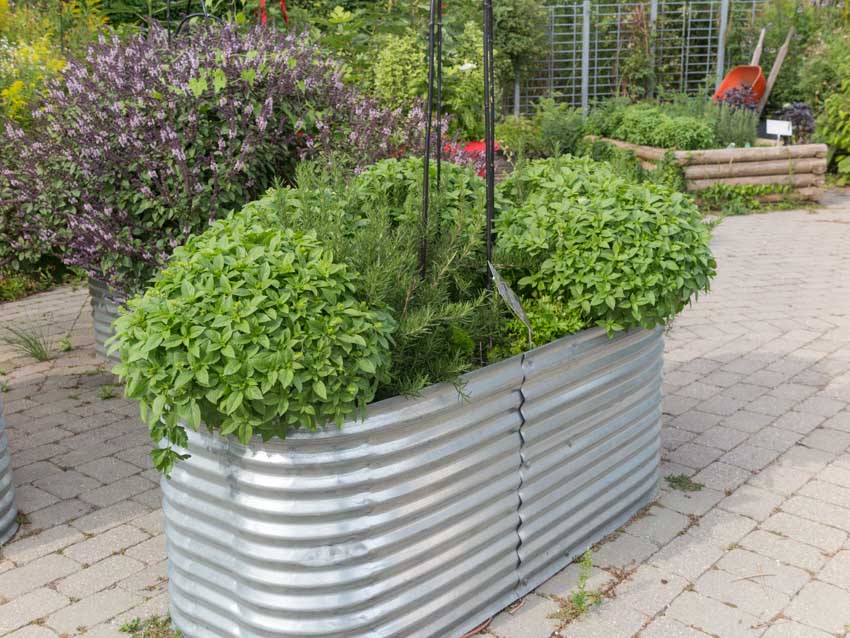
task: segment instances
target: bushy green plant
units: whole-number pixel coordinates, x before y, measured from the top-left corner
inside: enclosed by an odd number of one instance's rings
[[[614,175],[610,167],[586,158],[565,158],[532,161],[500,184],[501,196],[514,204],[502,210],[496,222],[500,263],[505,275],[521,294],[529,298],[547,298],[561,302],[567,315],[580,317],[585,326],[602,325],[610,332],[640,326],[666,325],[697,293],[707,290],[716,265],[708,246],[709,234],[694,203],[685,195],[655,184],[636,184]]]
[[[725,147],[733,144],[738,147],[752,146],[756,143],[759,117],[756,112],[746,108],[736,108],[722,103],[717,109],[717,115],[714,127],[714,136],[718,146]]]
[[[842,181],[847,182],[850,178],[850,78],[843,83],[840,91],[834,93],[827,98],[824,104],[824,111],[818,122],[818,135],[830,146],[831,160]]]
[[[484,183],[472,170],[446,163],[442,165],[441,188],[435,188],[436,167],[431,163],[432,204],[427,235],[428,247],[425,271],[420,270],[422,160],[415,158],[380,161],[351,181],[305,165],[297,172],[298,189],[278,189],[253,205],[267,208],[284,227],[314,229],[338,260],[360,275],[358,286],[368,303],[388,308],[398,322],[387,380],[382,380],[377,397],[414,394],[431,383],[456,380],[460,374],[481,364],[501,315],[493,312],[484,290]]]
[[[709,148],[714,145],[714,131],[711,123],[700,119],[686,116],[665,117],[654,133],[652,145],[667,149],[689,150]]]
[[[608,99],[596,104],[592,107],[586,121],[585,129],[588,134],[606,137],[611,137],[621,124],[624,113],[631,103],[630,99],[626,97],[619,97]]]
[[[570,107],[566,102],[559,103],[550,97],[540,101],[537,106],[534,120],[540,131],[541,138],[540,143],[542,153],[547,156],[555,156],[561,154],[573,153],[584,132],[584,120],[580,110]]]
[[[236,435],[245,444],[255,435],[284,437],[288,431],[299,428],[315,429],[331,422],[339,423],[372,400],[379,381],[385,378],[391,355],[391,336],[396,324],[384,308],[364,303],[357,291],[357,276],[344,264],[337,262],[315,233],[280,228],[276,218],[253,206],[216,223],[175,251],[167,267],[158,274],[152,287],[142,296],[129,300],[128,311],[115,322],[116,335],[110,347],[122,357],[115,371],[126,384],[126,395],[139,401],[141,412],[154,441],[164,440],[183,448],[187,442],[185,426],[198,429],[203,422],[213,432]],[[167,474],[180,455],[169,446],[153,451],[154,466]]]
[[[374,92],[389,106],[408,106],[423,96],[427,86],[427,69],[424,45],[415,34],[406,34],[402,35],[389,35],[381,38],[375,63],[372,69]]]
[[[496,125],[496,139],[502,150],[513,163],[522,158],[531,158],[539,156],[541,135],[539,126],[530,118],[519,116],[507,116]]]
[[[810,103],[817,113],[823,109],[825,100],[840,89],[843,80],[850,78],[850,32],[845,28],[824,30],[819,32],[815,41],[811,44],[802,63],[799,78],[799,88],[803,101]]]
[[[482,30],[477,23],[469,22],[464,27],[463,32],[456,42],[452,63],[444,69],[445,108],[451,116],[452,132],[465,140],[478,140],[484,136],[484,109],[483,36]]]
[[[657,131],[667,119],[658,107],[647,104],[637,104],[627,108],[623,113],[619,124],[613,133],[613,137],[635,144],[646,145],[655,145]]]

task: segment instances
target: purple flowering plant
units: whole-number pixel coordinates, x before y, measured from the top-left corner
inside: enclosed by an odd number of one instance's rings
[[[66,263],[126,294],[140,290],[178,245],[216,219],[257,197],[278,180],[291,183],[296,161],[319,157],[360,169],[380,158],[415,152],[421,147],[424,116],[420,107],[390,110],[344,81],[339,65],[304,35],[257,26],[246,31],[226,24],[208,26],[171,38],[159,28],[125,40],[103,39],[89,50],[84,60],[69,62],[61,79],[51,82],[46,99],[33,113],[35,125],[27,132],[8,121],[0,138],[0,152],[9,159],[0,165],[0,237],[9,243],[5,255],[0,248],[0,265],[11,260],[36,260],[45,254],[57,254]]]

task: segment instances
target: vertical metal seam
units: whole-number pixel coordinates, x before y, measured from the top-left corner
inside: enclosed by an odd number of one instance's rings
[[[521,515],[523,502],[522,497],[522,490],[524,483],[524,475],[523,471],[526,465],[526,460],[524,455],[525,443],[524,427],[526,420],[523,409],[526,399],[524,388],[527,377],[525,370],[525,363],[527,358],[527,354],[523,352],[521,360],[523,375],[518,388],[520,397],[520,402],[517,410],[520,417],[520,423],[518,431],[519,439],[519,452],[520,464],[518,469],[519,481],[516,489],[517,499],[517,524],[515,531],[517,538],[515,551],[517,568],[516,572],[517,576],[517,585],[520,591],[523,589],[524,585],[520,569],[522,562],[520,550],[522,545],[522,536],[519,532],[523,526],[522,516]]]

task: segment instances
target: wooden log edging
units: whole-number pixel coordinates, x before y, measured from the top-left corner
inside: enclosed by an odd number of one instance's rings
[[[634,153],[645,169],[655,165],[670,153],[677,164],[682,167],[688,192],[698,192],[719,184],[730,186],[765,185],[788,185],[798,191],[798,195],[817,200],[820,196],[826,171],[828,149],[825,144],[805,144],[789,146],[777,146],[715,149],[688,151],[670,151],[660,148],[638,145],[609,138],[590,138],[606,142]]]

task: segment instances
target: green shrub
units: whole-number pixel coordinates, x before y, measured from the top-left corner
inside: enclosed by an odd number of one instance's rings
[[[647,104],[637,104],[626,109],[623,113],[619,124],[613,133],[613,137],[635,144],[646,145],[655,145],[657,131],[665,121],[666,117],[657,107]]]
[[[631,103],[631,99],[624,97],[618,97],[605,100],[593,107],[590,112],[586,121],[585,129],[588,134],[606,137],[611,137],[621,124],[624,113]]]
[[[202,424],[223,435],[233,433],[246,444],[253,435],[284,437],[292,428],[314,429],[344,419],[370,402],[389,365],[394,321],[384,309],[364,303],[357,294],[356,277],[346,265],[336,262],[314,233],[280,229],[276,219],[253,207],[219,221],[178,249],[146,293],[129,301],[129,311],[117,320],[111,348],[120,352],[121,362],[114,370],[126,384],[126,395],[137,400],[154,442],[164,438],[177,446],[186,446],[185,425],[197,430]],[[168,447],[152,452],[156,468],[168,473],[179,454]]]
[[[496,125],[496,139],[502,150],[513,163],[522,158],[530,158],[542,156],[541,148],[541,134],[539,126],[530,118],[513,116],[508,116]]]
[[[834,93],[827,98],[824,105],[824,111],[818,122],[818,135],[830,146],[831,159],[842,181],[850,180],[850,78],[844,82],[840,91]]]
[[[707,290],[716,265],[708,246],[709,234],[694,203],[685,195],[654,184],[636,184],[614,175],[609,166],[584,158],[566,158],[532,161],[500,184],[500,195],[515,205],[503,209],[497,219],[499,259],[503,272],[518,292],[528,298],[545,298],[562,303],[565,316],[579,316],[584,326],[602,325],[610,332],[638,326],[666,325],[697,293]]]
[[[584,133],[584,120],[580,110],[572,108],[566,103],[557,103],[553,98],[547,98],[540,101],[537,107],[534,120],[540,131],[540,149],[545,156],[556,156],[560,154],[569,154],[574,152]]]
[[[457,40],[452,63],[444,69],[444,102],[446,111],[451,114],[450,124],[452,133],[456,134],[465,140],[478,140],[484,136],[483,35],[481,27],[475,22],[469,22],[464,27],[463,33]]]
[[[709,148],[714,145],[714,131],[711,123],[704,120],[686,116],[665,117],[654,133],[652,145],[667,149],[690,150]]]
[[[417,99],[422,97],[427,87],[427,69],[424,45],[416,35],[412,33],[398,36],[385,36],[380,43],[375,64],[372,70],[375,93],[389,106],[408,106]]]
[[[718,146],[723,148],[732,144],[738,147],[752,146],[756,143],[759,117],[756,112],[745,108],[737,108],[724,104],[717,108],[717,116],[714,128],[714,136]]]

